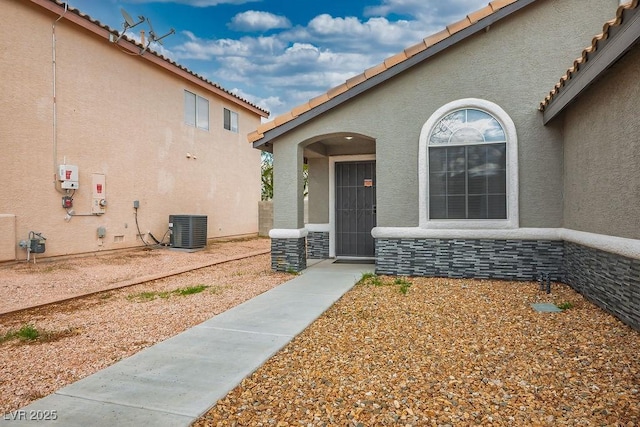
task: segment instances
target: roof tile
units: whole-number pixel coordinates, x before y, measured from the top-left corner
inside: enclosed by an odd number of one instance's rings
[[[327,92],[327,94],[330,99],[335,97],[345,92],[349,89],[346,83],[344,83],[331,89]]]
[[[488,5],[483,8],[468,15],[468,18],[472,24],[492,14],[494,10]]]
[[[454,23],[447,26],[448,32],[452,35],[470,26],[471,22],[468,17],[465,17],[465,18],[459,21]]]
[[[385,60],[384,63],[387,69],[392,67],[406,60],[407,56],[405,52],[403,51]]]
[[[436,44],[444,40],[450,36],[450,35],[449,31],[445,28],[445,29],[439,32],[429,36],[423,40],[428,47]]]
[[[409,58],[448,38],[452,35],[472,25],[504,7],[518,1],[519,0],[494,0],[487,6],[477,11],[470,14],[463,19],[450,25],[444,29],[423,39],[423,42],[417,44],[409,47],[394,56],[388,58],[382,63],[368,69],[363,73],[357,75],[349,79],[342,85],[337,86],[331,89],[327,92],[313,99],[306,103],[296,107],[291,110],[291,117],[295,118],[314,108],[343,93],[371,78],[405,61]],[[278,125],[273,124],[269,127],[263,125],[258,128],[258,134],[263,134],[260,138],[264,137],[265,132],[272,129]],[[252,133],[249,138],[256,137]],[[632,0],[636,2],[640,0]]]
[[[146,48],[145,52],[158,58],[174,67],[187,73],[208,85],[254,108],[268,114],[268,111],[224,88],[218,84],[211,81],[182,65],[150,48]],[[66,7],[69,12],[76,15],[89,22],[95,26],[107,31],[112,34],[119,32],[107,25],[74,7],[69,5],[65,2],[57,0],[47,0],[60,7]],[[126,34],[121,38],[141,49],[146,47],[138,41],[131,38]],[[91,31],[95,31],[92,28],[84,27]]]
[[[278,116],[273,120],[276,126],[276,127],[281,125],[287,122],[292,120],[294,117],[292,113],[293,112],[288,112],[279,116]]]
[[[261,139],[264,137],[264,134],[261,134],[255,131],[253,132],[251,132],[247,137],[249,142],[252,143]]]
[[[547,97],[542,100],[539,105],[539,110],[543,111],[547,108],[559,91],[580,69],[580,65],[588,61],[588,55],[597,51],[599,42],[608,38],[609,36],[609,31],[611,27],[618,26],[622,23],[622,18],[624,10],[629,9],[634,9],[638,7],[640,0],[631,0],[619,6],[616,11],[616,18],[605,23],[603,27],[603,31],[592,39],[591,44],[583,50],[581,56],[574,61],[571,67],[567,70],[566,74],[561,77],[559,83],[556,84]]]
[[[371,78],[376,75],[379,74],[387,69],[384,63],[382,63],[368,69],[364,72],[364,74],[367,79]]]
[[[329,96],[325,93],[321,95],[310,100],[309,103],[311,109],[315,108],[315,107],[324,103],[328,101],[329,100]]]
[[[303,114],[311,109],[309,102],[300,105],[293,108],[292,112],[293,116],[297,117]]]
[[[367,79],[364,73],[355,76],[351,78],[346,81],[346,85],[347,85],[349,89],[363,82]]]
[[[404,50],[404,52],[407,58],[409,58],[427,49],[427,46],[424,40],[419,43],[409,47]]]
[[[258,133],[263,134],[275,128],[276,127],[275,120],[273,120],[262,124],[258,126],[257,131]]]
[[[493,10],[494,12],[517,1],[518,0],[495,0],[490,2],[490,6]]]

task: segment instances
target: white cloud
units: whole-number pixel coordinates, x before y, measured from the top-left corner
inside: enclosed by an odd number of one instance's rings
[[[206,77],[227,87],[244,87],[245,98],[277,115],[294,107],[344,82],[348,79],[425,36],[422,32],[410,27],[408,22],[392,23],[383,18],[371,19],[364,23],[355,18],[350,19],[334,18],[327,15],[315,19],[306,27],[298,27],[269,36],[259,37],[243,37],[239,39],[218,39],[210,40],[200,39],[191,33],[184,32],[188,39],[179,46],[173,48],[173,53],[180,59],[191,59],[213,61]],[[248,92],[269,94],[263,98],[259,96],[250,96]]]
[[[485,0],[381,0],[380,5],[366,9],[366,20],[351,16],[339,17],[323,14],[316,16],[305,25],[290,27],[290,23],[285,17],[263,12],[250,11],[235,16],[229,27],[239,29],[261,31],[272,29],[283,29],[268,36],[252,37],[247,36],[236,39],[201,39],[186,31],[187,40],[172,51],[179,59],[211,61],[211,66],[204,76],[226,87],[236,87],[233,92],[253,103],[278,115],[340,84],[355,75],[412,45],[468,13],[487,4]]]
[[[206,7],[215,6],[223,4],[227,4],[238,5],[255,2],[259,2],[263,0],[130,0],[131,3],[173,3],[184,4],[189,6],[198,7]]]
[[[250,10],[236,15],[232,18],[232,22],[228,26],[233,30],[249,32],[252,31],[266,31],[274,29],[285,29],[291,27],[291,22],[285,17],[266,12]]]
[[[259,98],[252,94],[246,92],[239,88],[235,88],[230,90],[230,92],[268,111],[282,110],[286,105],[285,101],[278,96],[271,96],[264,98]]]
[[[239,40],[230,39],[203,40],[198,38],[190,31],[182,32],[190,39],[174,49],[176,56],[181,59],[215,60],[227,56],[251,56],[252,46],[257,39],[244,38]]]
[[[449,0],[445,1],[439,0],[383,0],[380,5],[366,7],[364,11],[365,16],[388,16],[392,14],[405,15],[411,16],[420,23],[439,26],[444,26],[454,21],[462,18],[464,14],[481,8],[487,5],[488,0]]]
[[[385,52],[396,52],[424,38],[430,32],[421,25],[418,25],[414,22],[403,20],[392,22],[383,17],[375,17],[363,22],[354,17],[335,18],[325,14],[318,16],[311,20],[305,30],[306,34],[298,36],[312,40],[330,43],[335,47],[340,46],[340,50],[352,50],[359,51],[363,50],[363,46],[368,46],[372,51]]]

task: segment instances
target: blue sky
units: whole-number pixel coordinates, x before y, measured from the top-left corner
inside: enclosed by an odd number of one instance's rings
[[[120,31],[124,21],[119,9],[124,8],[134,19],[142,15],[150,20],[158,37],[174,28],[176,33],[162,40],[164,46],[152,45],[153,49],[232,92],[271,112],[273,118],[343,82],[402,50],[487,4],[489,0],[68,0],[69,5]],[[146,22],[130,31],[137,37],[141,28],[148,34],[149,28]]]

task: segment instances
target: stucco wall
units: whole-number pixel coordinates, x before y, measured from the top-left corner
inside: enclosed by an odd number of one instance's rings
[[[637,115],[640,108],[640,86],[638,82],[638,70],[640,66],[640,49],[636,46],[615,65],[568,109],[564,121],[565,142],[564,146],[565,172],[564,226],[571,229],[629,238],[640,239],[640,230],[638,219],[640,215],[640,133]]]
[[[246,143],[246,134],[258,126],[260,117],[137,56],[124,53],[111,43],[63,19],[56,25],[56,107],[55,128],[57,148],[54,144],[52,41],[52,23],[57,17],[25,2],[7,2],[3,8],[3,24],[0,28],[0,99],[2,156],[0,160],[0,214],[16,214],[16,234],[0,236],[15,242],[26,238],[30,230],[41,232],[47,237],[46,257],[129,247],[142,244],[137,237],[133,201],[139,200],[138,219],[142,234],[150,232],[159,239],[167,231],[169,214],[200,214],[208,216],[208,238],[257,233],[260,192],[260,153]],[[74,196],[74,217],[67,223],[61,203],[62,194],[54,187],[54,166],[65,163],[79,167],[79,187]],[[184,89],[209,99],[210,131],[201,130],[184,124]],[[106,176],[106,213],[100,216],[90,215],[92,199],[91,178],[95,172]],[[223,107],[239,112],[239,133],[223,130]],[[97,227],[106,227],[106,238],[97,239]]]
[[[0,214],[0,237],[9,236],[15,236],[15,226],[16,220],[14,215]],[[13,239],[4,238],[0,238],[0,260],[15,259],[17,248]]]
[[[309,189],[308,212],[308,222],[314,224],[325,224],[329,222],[329,214],[328,210],[329,202],[329,163],[327,158],[321,158],[319,159],[309,159],[308,163],[309,171],[309,178],[308,185]]]
[[[259,201],[259,228],[258,235],[262,237],[268,237],[270,231],[273,227],[273,204],[272,200],[268,200],[264,201]]]
[[[315,136],[337,132],[352,132],[370,136],[376,140],[378,211],[378,226],[417,226],[419,214],[418,195],[418,145],[421,128],[435,110],[453,100],[471,97],[489,100],[503,108],[515,122],[519,142],[520,208],[520,227],[559,227],[562,223],[562,181],[563,153],[559,128],[542,126],[538,103],[566,71],[574,59],[594,35],[600,32],[604,22],[614,16],[617,0],[541,0],[505,20],[492,25],[488,31],[474,36],[398,76],[278,138],[274,147],[281,153],[295,150],[295,145]],[[294,197],[280,197],[276,194],[276,222],[283,226],[295,223],[293,218],[278,218],[278,204],[291,205]],[[276,167],[275,174],[288,174],[283,169]],[[293,212],[293,206],[280,212]]]

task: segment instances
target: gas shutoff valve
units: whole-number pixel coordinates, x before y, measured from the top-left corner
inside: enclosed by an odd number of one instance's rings
[[[73,207],[73,198],[70,196],[63,196],[62,199],[62,207],[66,209],[69,209]]]

